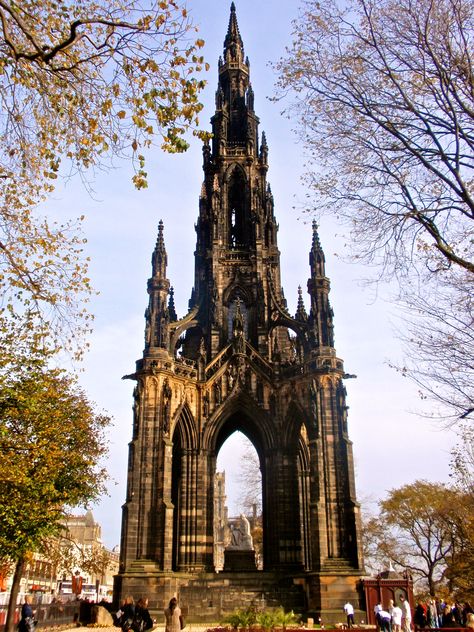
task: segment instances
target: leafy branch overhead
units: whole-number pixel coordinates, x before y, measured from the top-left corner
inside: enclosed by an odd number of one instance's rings
[[[205,83],[201,74],[207,67],[201,54],[203,44],[183,4],[175,0],[156,0],[149,3],[130,3],[117,0],[98,2],[92,0],[70,3],[0,0],[0,292],[3,298],[0,308],[0,332],[12,341],[26,331],[33,332],[37,342],[49,338],[49,348],[68,347],[80,352],[84,345],[83,337],[90,329],[90,316],[83,307],[91,292],[80,219],[73,223],[54,224],[38,216],[34,207],[53,191],[58,176],[79,173],[83,178],[88,168],[108,166],[113,155],[129,159],[134,166],[133,183],[138,189],[148,185],[144,154],[156,142],[166,151],[181,152],[189,146],[185,136],[188,130],[201,137],[206,135],[199,131],[200,93]]]
[[[56,179],[62,157],[67,157],[75,169],[82,170],[96,164],[108,153],[131,156],[138,168],[133,180],[138,188],[147,185],[141,150],[150,146],[156,136],[160,136],[162,147],[169,151],[182,151],[188,148],[183,136],[187,128],[198,126],[198,114],[202,107],[197,98],[205,82],[197,76],[206,64],[199,51],[204,42],[192,36],[195,30],[185,9],[176,0],[161,0],[146,6],[139,3],[130,4],[119,1],[100,3],[89,0],[71,4],[28,1],[17,3],[0,0],[0,18],[3,36],[0,42],[0,86],[3,114],[1,121],[2,137],[0,175],[5,178],[21,175]]]

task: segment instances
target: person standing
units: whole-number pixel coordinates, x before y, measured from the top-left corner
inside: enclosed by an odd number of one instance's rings
[[[402,611],[400,607],[394,605],[391,609],[391,616],[392,632],[401,632],[402,618]]]
[[[435,628],[439,627],[437,607],[435,601],[432,597],[429,601],[427,608],[427,623],[428,627]]]
[[[180,632],[181,629],[184,628],[184,624],[180,607],[179,609],[177,598],[173,597],[170,601],[168,607],[164,610],[165,620],[165,632]]]
[[[411,613],[411,609],[408,601],[403,594],[400,597],[400,605],[402,612],[402,628],[403,632],[411,632],[411,622],[412,618]]]
[[[425,608],[422,602],[420,600],[415,608],[414,617],[414,623],[416,627],[421,628],[425,628],[427,622]]]
[[[134,600],[133,596],[129,595],[125,597],[125,598],[120,611],[121,613],[119,622],[123,632],[128,632],[132,625],[135,612]]]
[[[346,602],[343,608],[346,615],[348,628],[352,628],[354,625],[354,609],[352,604],[348,601],[349,602]]]
[[[34,632],[36,628],[36,623],[34,619],[34,613],[31,605],[32,603],[32,599],[30,595],[26,595],[24,603],[21,610],[21,618],[18,627],[19,632]]]
[[[135,632],[145,632],[153,627],[153,621],[150,615],[148,608],[148,599],[144,597],[139,599],[137,603],[135,608],[135,612],[132,625],[132,630]]]

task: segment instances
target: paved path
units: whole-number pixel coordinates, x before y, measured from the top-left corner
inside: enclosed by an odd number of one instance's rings
[[[72,626],[68,628],[61,626],[61,632],[121,632],[120,628],[115,626],[109,627],[104,627]],[[205,632],[209,628],[217,627],[220,624],[199,624],[187,623],[183,632]],[[153,628],[152,632],[164,632],[165,628],[164,621],[163,623],[159,623]]]

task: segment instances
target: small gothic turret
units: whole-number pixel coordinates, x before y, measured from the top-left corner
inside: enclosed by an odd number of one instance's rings
[[[298,299],[297,308],[295,316],[295,319],[300,321],[305,322],[308,320],[308,315],[307,315],[303,299],[301,286],[298,286]]]
[[[163,230],[163,222],[160,220],[158,228],[158,235],[154,251],[152,257],[152,276],[148,281],[149,304],[145,313],[146,324],[145,333],[145,352],[153,353],[153,349],[167,349],[169,338],[169,333],[168,329],[170,317],[167,302],[170,285],[169,281],[166,277],[167,263],[167,254],[164,241]]]
[[[329,301],[330,281],[325,275],[325,258],[323,250],[321,246],[316,222],[313,222],[313,235],[312,246],[309,257],[311,272],[311,276],[308,282],[308,292],[311,298],[311,308],[309,318],[309,322],[312,328],[315,339],[319,344],[319,346],[330,347],[334,347],[333,322],[333,311]]]
[[[313,221],[312,226],[313,234],[312,243],[312,247],[310,252],[309,259],[311,270],[311,278],[325,277],[325,256],[319,238],[317,221]]]
[[[265,132],[262,132],[260,151],[259,156],[262,166],[267,166],[268,164],[268,146],[266,137]]]
[[[152,255],[152,273],[153,277],[159,277],[164,278],[166,277],[167,259],[167,253],[165,247],[163,235],[163,222],[164,221],[160,220],[158,228],[158,234],[156,244],[154,251]]]
[[[174,296],[174,288],[170,286],[169,294],[168,309],[170,321],[173,322],[177,321],[178,319],[175,307]]]

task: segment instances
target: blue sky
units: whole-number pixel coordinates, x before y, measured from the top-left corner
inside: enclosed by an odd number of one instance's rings
[[[81,380],[91,399],[114,417],[108,466],[111,475],[110,494],[92,511],[102,525],[104,542],[111,547],[120,541],[121,506],[124,500],[128,445],[132,428],[132,382],[120,380],[123,375],[131,373],[144,348],[144,313],[147,303],[146,283],[151,271],[151,254],[156,240],[158,221],[163,219],[168,257],[168,277],[175,289],[175,301],[179,317],[186,313],[194,276],[195,225],[202,176],[200,143],[195,140],[186,155],[166,155],[156,150],[148,157],[149,189],[138,192],[132,188],[130,166],[117,160],[112,170],[95,174],[93,197],[77,179],[60,186],[43,209],[48,213],[75,217],[86,214],[87,252],[92,259],[91,275],[94,286],[100,293],[90,306],[96,316],[94,332]],[[357,374],[357,379],[347,381],[350,436],[354,443],[357,490],[360,500],[382,497],[387,490],[421,478],[437,481],[447,481],[451,439],[442,428],[412,413],[421,406],[415,386],[388,367],[387,361],[401,359],[401,350],[391,325],[396,322],[396,307],[388,301],[390,286],[376,291],[360,282],[371,271],[343,262],[346,241],[342,229],[332,218],[324,218],[319,229],[326,256],[326,270],[331,282],[331,300],[335,315],[335,345],[348,373]],[[308,256],[311,243],[311,219],[292,209],[304,200],[306,192],[300,181],[305,162],[304,149],[292,131],[292,121],[280,116],[282,106],[267,99],[274,93],[275,75],[268,62],[277,60],[291,40],[291,20],[297,16],[298,0],[237,0],[236,5],[240,30],[251,65],[251,79],[255,94],[255,109],[269,144],[269,179],[275,200],[283,284],[290,311],[295,312],[298,284],[305,288],[309,273]],[[217,83],[217,61],[222,49],[229,17],[230,1],[189,0],[187,5],[206,42],[204,53],[211,66],[203,99],[206,105],[200,121],[207,130],[214,110],[214,94]],[[238,451],[223,446],[218,463],[224,463],[228,480],[238,463]],[[228,491],[231,514],[237,510],[233,501],[238,492],[233,484]]]

